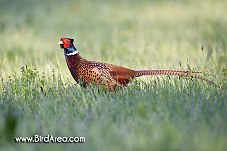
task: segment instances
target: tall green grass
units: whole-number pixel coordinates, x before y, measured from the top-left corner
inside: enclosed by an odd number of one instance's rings
[[[118,1],[61,1],[57,0],[43,1],[28,0],[12,1],[1,0],[0,5],[0,120],[0,150],[61,150],[65,149],[90,150],[225,150],[227,146],[227,104],[226,100],[227,62],[226,50],[227,42],[225,35],[227,28],[227,19],[224,14],[227,3],[223,0],[213,1],[209,0],[189,1],[136,1],[132,0]],[[76,84],[72,78],[67,68],[62,51],[57,44],[61,37],[70,37],[75,38],[75,44],[84,58],[117,64],[136,69],[193,69],[208,72],[204,76],[212,80],[222,87],[223,91],[205,82],[194,79],[171,77],[147,77],[134,80],[128,87],[113,93],[106,92],[91,85],[85,89]],[[36,134],[44,136],[48,135],[59,136],[84,136],[87,141],[83,144],[17,144],[13,141],[15,136],[32,136]]]

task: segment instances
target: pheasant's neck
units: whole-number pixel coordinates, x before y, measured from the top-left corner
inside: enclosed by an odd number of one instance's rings
[[[65,48],[64,51],[65,57],[70,56],[77,55],[79,53],[75,46],[73,45],[72,44],[69,48]]]
[[[70,70],[72,69],[70,68],[74,68],[79,65],[81,60],[83,60],[83,58],[82,58],[77,50],[73,50],[75,51],[66,52],[65,50],[65,56],[67,64]]]
[[[70,53],[67,54],[67,52],[65,52],[65,57],[67,65],[71,73],[71,74],[76,81],[78,82],[78,69],[80,68],[81,64],[81,63],[84,59],[80,56],[79,52],[77,50],[75,51],[74,51]]]

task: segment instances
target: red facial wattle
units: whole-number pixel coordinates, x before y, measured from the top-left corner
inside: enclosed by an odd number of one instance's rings
[[[66,49],[70,47],[71,43],[69,38],[61,38],[60,42],[57,44],[60,44],[60,48],[63,48],[61,49],[65,48]]]

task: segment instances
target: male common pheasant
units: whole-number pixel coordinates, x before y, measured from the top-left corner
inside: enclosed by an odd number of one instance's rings
[[[76,81],[78,83],[79,83],[85,87],[90,83],[93,83],[97,85],[102,84],[107,90],[112,91],[116,89],[118,87],[127,86],[127,85],[133,78],[138,77],[145,75],[158,75],[181,76],[195,78],[199,79],[204,80],[210,83],[215,84],[215,83],[203,77],[194,74],[196,73],[200,73],[195,71],[173,70],[134,70],[119,66],[111,64],[92,61],[87,60],[81,57],[78,51],[74,45],[74,43],[73,45],[74,39],[68,38],[61,38],[59,42],[60,48],[64,49],[64,53],[68,67],[71,73],[71,74]]]

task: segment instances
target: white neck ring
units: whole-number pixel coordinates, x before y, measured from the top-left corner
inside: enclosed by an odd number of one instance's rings
[[[75,55],[79,53],[78,51],[75,51],[73,52],[65,55],[70,56]]]

